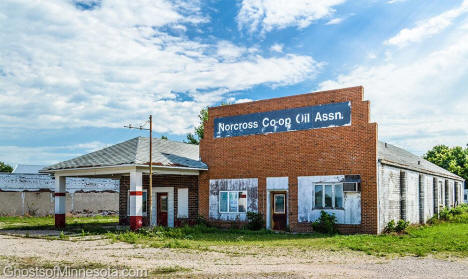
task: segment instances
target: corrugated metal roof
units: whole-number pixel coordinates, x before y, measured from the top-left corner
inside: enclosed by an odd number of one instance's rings
[[[413,154],[403,149],[387,143],[379,141],[377,149],[378,151],[378,159],[387,164],[401,167],[405,167],[414,170],[432,174],[440,176],[447,177],[459,180],[463,180],[464,179],[426,160],[419,156]]]
[[[39,171],[45,167],[47,166],[43,165],[31,165],[21,164],[17,164],[12,173],[21,174],[39,174]]]
[[[148,164],[149,160],[149,138],[143,137],[137,137],[124,142],[107,147],[103,149],[46,167],[41,171],[46,171],[63,169],[80,168],[110,166],[133,164],[137,165]],[[207,165],[200,161],[199,156],[199,146],[175,141],[153,138],[152,144],[153,152],[152,157],[153,161],[153,165],[168,166],[172,166],[190,168],[207,169]]]

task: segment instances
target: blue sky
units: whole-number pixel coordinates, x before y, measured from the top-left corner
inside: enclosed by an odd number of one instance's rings
[[[50,164],[102,148],[146,133],[122,128],[129,123],[142,123],[150,113],[154,115],[156,136],[165,135],[174,140],[183,140],[197,122],[198,111],[205,106],[213,106],[223,102],[241,102],[351,86],[364,85],[366,98],[371,101],[371,120],[379,123],[379,138],[405,148],[420,155],[436,144],[463,145],[468,144],[468,1],[418,1],[412,0],[360,1],[333,0],[325,1],[264,0],[214,1],[178,0],[116,1],[100,0],[51,1],[5,0],[0,2],[0,161],[11,163]]]

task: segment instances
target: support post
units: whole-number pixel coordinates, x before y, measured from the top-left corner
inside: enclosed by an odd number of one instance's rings
[[[55,176],[55,191],[54,195],[55,203],[55,227],[59,229],[64,228],[66,223],[65,217],[66,209],[66,177],[60,176]]]
[[[140,229],[143,223],[142,220],[142,198],[143,194],[142,183],[142,172],[130,172],[130,229],[134,231]]]

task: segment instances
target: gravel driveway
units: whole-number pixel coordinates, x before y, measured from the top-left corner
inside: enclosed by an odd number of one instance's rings
[[[395,258],[382,258],[366,255],[360,252],[345,251],[333,251],[294,249],[279,249],[251,247],[215,247],[208,251],[185,249],[140,248],[126,243],[112,243],[108,240],[102,239],[97,240],[93,239],[74,241],[52,240],[19,237],[8,235],[0,235],[0,264],[4,266],[16,262],[27,262],[31,265],[62,264],[70,263],[94,266],[123,266],[153,270],[162,270],[173,267],[173,271],[152,274],[156,277],[225,278],[336,278],[340,277],[349,278],[468,278],[468,259],[452,258],[438,259],[433,257],[417,258],[413,257]]]

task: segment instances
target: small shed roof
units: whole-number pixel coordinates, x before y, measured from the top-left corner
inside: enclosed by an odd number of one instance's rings
[[[127,165],[146,165],[149,161],[149,138],[143,137],[137,137],[127,141],[113,145],[91,153],[87,154],[65,161],[43,168],[40,172],[48,172],[56,170],[96,167]],[[207,169],[207,165],[200,161],[199,156],[199,146],[175,141],[153,138],[152,143],[152,154],[153,166],[164,166],[201,169]]]
[[[440,167],[430,162],[419,156],[413,154],[403,149],[387,143],[379,141],[377,149],[378,151],[378,159],[383,163],[396,166],[398,167],[402,167],[425,173],[428,173],[433,175],[451,178],[457,180],[463,180],[463,178],[456,175],[443,168]]]
[[[45,167],[47,166],[43,165],[31,165],[21,164],[17,164],[12,172],[12,173],[19,174],[39,174],[39,171]]]

